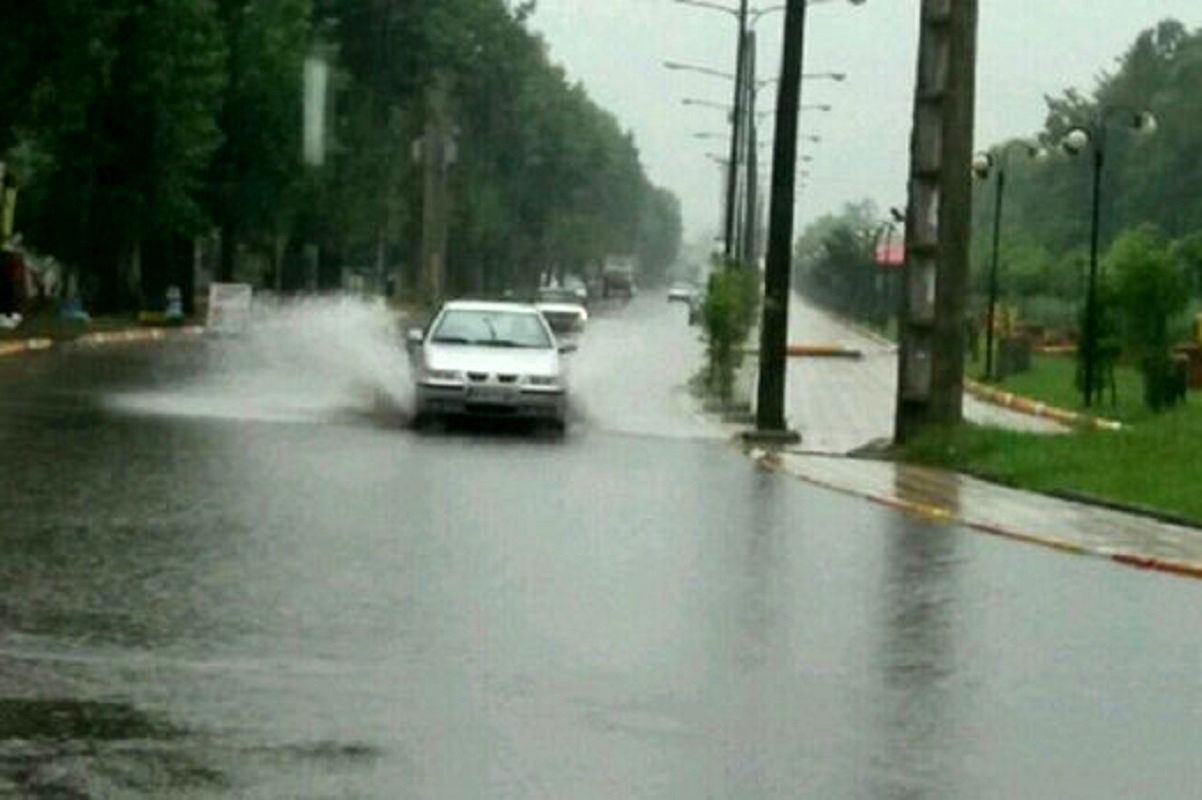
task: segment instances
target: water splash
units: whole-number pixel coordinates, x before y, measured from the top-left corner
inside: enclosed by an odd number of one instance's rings
[[[240,335],[209,340],[202,368],[194,377],[152,391],[120,395],[111,399],[114,405],[127,411],[179,416],[300,422],[319,422],[369,416],[404,417],[412,406],[408,364],[398,317],[383,304],[349,297],[336,297],[274,302],[257,300],[250,328]]]

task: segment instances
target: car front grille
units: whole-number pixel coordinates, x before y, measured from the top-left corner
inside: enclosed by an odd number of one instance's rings
[[[488,373],[470,372],[467,374],[469,379],[474,382],[479,383],[487,381]]]
[[[500,374],[497,377],[498,381],[503,384],[514,384],[517,380],[518,375]]]

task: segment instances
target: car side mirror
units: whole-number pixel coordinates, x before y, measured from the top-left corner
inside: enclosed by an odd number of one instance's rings
[[[561,354],[570,354],[578,351],[578,344],[571,342],[561,343],[558,347],[558,352]]]
[[[424,340],[424,331],[420,328],[409,328],[406,334],[406,342],[411,346],[419,346],[423,344]]]

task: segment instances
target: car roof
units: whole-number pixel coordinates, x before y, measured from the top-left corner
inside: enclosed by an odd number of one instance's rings
[[[518,313],[537,314],[537,308],[529,303],[502,301],[455,300],[446,302],[443,307],[444,310]]]

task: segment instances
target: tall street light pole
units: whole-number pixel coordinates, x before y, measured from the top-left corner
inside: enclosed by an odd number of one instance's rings
[[[807,0],[789,0],[785,7],[783,56],[777,96],[766,268],[762,316],[756,410],[756,430],[753,438],[778,442],[798,441],[799,436],[786,428],[785,397],[789,286],[792,263],[793,229],[796,194],[798,132],[802,90]],[[847,76],[832,72],[831,79],[842,80]],[[864,0],[850,0],[856,5]]]
[[[795,195],[798,119],[801,96],[806,12],[806,0],[789,0],[785,11],[783,59],[777,97],[765,285],[761,329],[760,358],[756,410],[756,435],[795,441],[800,438],[786,427],[784,403],[789,290]]]
[[[1097,277],[1099,256],[1102,190],[1107,134],[1110,122],[1117,117],[1125,118],[1130,128],[1150,134],[1157,129],[1156,119],[1150,111],[1141,111],[1125,106],[1107,106],[1102,109],[1091,123],[1072,128],[1065,136],[1063,146],[1071,154],[1076,155],[1092,147],[1093,157],[1092,203],[1089,265],[1085,321],[1081,354],[1083,362],[1083,398],[1085,407],[1090,407],[1094,399],[1097,375],[1098,323]]]
[[[993,152],[978,153],[973,162],[973,173],[983,181],[996,172],[991,259],[988,286],[988,300],[986,325],[985,380],[992,380],[996,377],[994,371],[994,345],[996,308],[999,290],[999,258],[1004,199],[1008,168],[1009,153],[1016,147],[1020,147],[1032,158],[1038,158],[1046,153],[1040,148],[1026,143],[1014,141]]]
[[[732,132],[729,155],[730,164],[727,185],[724,256],[729,259],[735,256],[735,241],[736,197],[743,130],[742,101],[744,92],[747,28],[748,0],[740,0],[738,16],[738,35],[736,55],[736,69],[733,94]]]
[[[745,112],[745,124],[748,132],[746,192],[744,224],[744,229],[741,239],[742,251],[739,255],[739,260],[749,268],[757,268],[756,235],[759,190],[756,109],[758,86],[756,82],[756,63],[757,53],[755,33],[753,29],[747,33],[746,54],[747,63],[746,68],[749,79],[746,83],[747,105]]]

